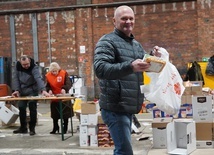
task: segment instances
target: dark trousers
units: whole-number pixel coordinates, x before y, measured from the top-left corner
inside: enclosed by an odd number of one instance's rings
[[[21,128],[26,129],[27,127],[27,122],[26,117],[27,113],[26,112],[27,106],[29,107],[30,115],[30,119],[29,126],[30,130],[35,128],[37,119],[37,101],[33,100],[28,101],[26,100],[27,101],[23,100],[25,101],[20,101],[18,102],[19,112],[19,116],[20,120]]]

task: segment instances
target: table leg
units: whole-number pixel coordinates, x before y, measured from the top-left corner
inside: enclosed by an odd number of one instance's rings
[[[73,123],[72,116],[70,117],[71,121],[71,131],[73,137]]]
[[[62,105],[62,101],[58,102],[60,103],[60,115],[61,129],[61,136],[63,142],[64,140],[64,134],[63,121],[63,114]]]

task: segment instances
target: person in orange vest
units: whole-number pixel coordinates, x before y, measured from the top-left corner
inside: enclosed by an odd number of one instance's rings
[[[49,94],[54,95],[60,94],[63,95],[69,92],[70,87],[71,89],[72,84],[67,72],[60,67],[58,63],[54,62],[53,61],[50,65],[48,73],[44,76],[46,76],[46,88],[49,93]],[[57,100],[52,100],[50,105],[51,113],[51,117],[53,120],[53,130],[49,133],[51,134],[55,134],[57,131],[59,134],[59,129],[58,120],[60,119],[59,106],[59,101]],[[63,127],[64,133],[67,133],[68,125],[68,119],[73,116],[73,110],[71,105],[71,101],[66,101],[66,103],[63,103]]]

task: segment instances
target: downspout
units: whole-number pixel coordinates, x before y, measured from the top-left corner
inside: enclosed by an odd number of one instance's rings
[[[47,14],[47,18],[48,22],[47,20],[48,24],[48,44],[49,58],[49,62],[51,65],[52,59],[52,55],[51,44],[51,40],[50,27],[50,12],[48,12]]]

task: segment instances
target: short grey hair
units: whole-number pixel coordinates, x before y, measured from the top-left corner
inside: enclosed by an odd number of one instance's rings
[[[57,70],[57,71],[61,69],[61,68],[57,62],[53,62],[50,64],[49,71]]]

